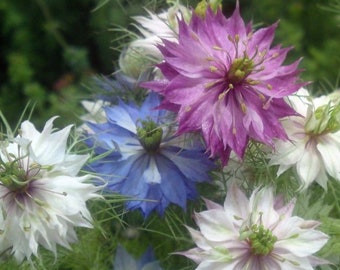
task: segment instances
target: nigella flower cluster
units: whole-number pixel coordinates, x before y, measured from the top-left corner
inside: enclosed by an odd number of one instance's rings
[[[196,183],[210,180],[208,173],[214,166],[214,162],[205,155],[203,146],[193,140],[195,138],[174,136],[172,124],[172,114],[164,110],[154,110],[160,103],[160,96],[155,93],[150,93],[140,107],[133,103],[128,104],[121,101],[118,105],[108,106],[104,109],[107,119],[106,123],[88,123],[92,135],[87,141],[88,145],[99,155],[108,152],[106,156],[90,164],[89,168],[107,181],[107,190],[117,192],[130,198],[126,205],[128,209],[140,209],[146,218],[154,210],[162,215],[169,204],[173,203],[185,209],[187,200],[196,198],[198,194],[195,187]]]
[[[38,256],[38,249],[40,245],[56,254],[57,244],[70,249],[70,244],[77,241],[75,227],[83,227],[92,228],[91,215],[86,206],[86,200],[101,197],[97,192],[103,187],[89,183],[95,177],[89,174],[79,175],[79,171],[88,159],[89,155],[70,154],[67,146],[71,125],[59,131],[54,131],[53,126],[54,117],[47,121],[42,132],[37,131],[33,124],[27,120],[22,123],[18,136],[0,142],[0,250],[1,254],[11,253],[20,262],[26,258],[30,260],[32,255]]]
[[[221,9],[213,10],[209,7],[203,16],[198,14],[193,14],[189,24],[184,20],[180,20],[178,38],[175,42],[163,39],[163,45],[158,46],[165,59],[158,66],[165,78],[142,84],[146,87],[161,94],[164,98],[160,108],[171,110],[177,113],[178,129],[176,133],[180,134],[199,131],[203,136],[211,157],[220,157],[223,165],[227,163],[232,150],[241,158],[244,157],[246,148],[250,139],[272,146],[274,138],[286,140],[287,136],[279,120],[283,117],[297,114],[284,100],[284,97],[297,91],[304,83],[298,82],[298,61],[288,65],[282,65],[290,48],[282,49],[280,45],[271,47],[277,24],[254,31],[251,24],[245,24],[239,13],[239,8],[238,4],[231,17],[227,18],[223,15]]]
[[[87,146],[93,150],[94,159],[86,168],[104,179],[107,184],[105,191],[110,194],[118,193],[127,197],[125,207],[129,210],[140,210],[146,222],[152,212],[157,212],[162,218],[169,205],[174,204],[186,210],[188,200],[198,198],[197,184],[211,180],[211,171],[217,168],[217,161],[222,164],[219,190],[212,195],[218,196],[227,189],[227,194],[223,207],[205,198],[207,210],[193,214],[199,230],[187,227],[197,247],[177,254],[184,255],[198,264],[197,269],[310,269],[328,262],[313,255],[327,243],[329,237],[317,229],[320,223],[314,220],[305,220],[293,214],[295,199],[284,205],[282,197],[275,197],[272,187],[255,188],[249,200],[235,182],[227,187],[225,178],[236,179],[240,186],[256,175],[253,169],[242,166],[250,139],[268,147],[276,154],[271,155],[269,165],[279,165],[279,174],[298,163],[300,180],[307,186],[316,178],[324,186],[325,169],[332,177],[337,177],[334,163],[330,163],[322,170],[321,155],[323,162],[327,154],[317,154],[318,159],[301,150],[310,144],[319,151],[321,139],[330,133],[333,140],[338,127],[338,110],[334,100],[307,109],[294,103],[293,94],[307,84],[299,81],[299,60],[287,65],[283,64],[290,49],[272,45],[277,24],[254,31],[251,24],[245,24],[240,15],[238,1],[235,10],[229,18],[224,17],[218,1],[201,1],[196,9],[187,9],[179,5],[158,15],[148,12],[148,17],[136,17],[142,37],[132,42],[119,58],[121,72],[136,79],[143,77],[145,70],[156,68],[157,72],[151,72],[151,81],[138,84],[146,89],[141,96],[135,89],[129,89],[129,93],[135,92],[135,98],[127,99],[118,97],[118,102],[108,102],[84,103],[88,112],[85,131]],[[118,269],[129,269],[160,268],[158,263],[150,265],[137,262],[119,246],[115,258],[114,267]],[[155,66],[150,65],[153,61],[138,63],[144,56],[161,61]],[[296,126],[303,127],[305,133],[290,131]],[[295,142],[299,144],[298,150],[291,150]],[[301,124],[307,118],[308,125]],[[285,124],[292,119],[293,124]],[[318,166],[309,169],[317,162]],[[309,179],[304,179],[303,172]]]

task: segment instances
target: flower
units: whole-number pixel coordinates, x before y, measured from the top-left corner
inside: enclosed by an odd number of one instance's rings
[[[106,119],[104,110],[103,109],[104,106],[109,105],[109,104],[110,103],[103,100],[99,99],[95,101],[82,100],[81,103],[84,108],[87,112],[87,113],[81,116],[81,120],[85,121],[89,121],[97,123],[105,122]],[[82,125],[81,129],[86,129],[86,127]]]
[[[256,270],[271,269],[275,270],[284,269],[311,269],[315,266],[326,262],[313,256],[328,240],[327,235],[315,229],[320,223],[313,220],[305,220],[292,214],[295,203],[293,200],[285,206],[281,197],[274,198],[272,189],[268,187],[254,190],[249,200],[236,184],[232,184],[229,189],[223,206],[206,199],[207,210],[195,214],[195,219],[200,231],[187,227],[197,247],[177,254],[184,255],[199,264],[196,269],[202,270],[213,269],[229,270],[234,269],[247,269]]]
[[[164,46],[159,46],[165,60],[158,65],[165,78],[164,80],[155,80],[141,85],[162,94],[164,98],[160,108],[176,111],[179,125],[177,133],[182,134],[186,132],[201,131],[212,157],[219,156],[224,166],[227,162],[232,149],[239,157],[243,158],[247,144],[250,138],[265,144],[272,146],[274,138],[287,139],[285,132],[281,125],[279,119],[285,116],[294,115],[295,111],[284,102],[283,98],[299,89],[305,83],[297,83],[298,61],[286,66],[282,65],[290,48],[282,49],[280,45],[270,48],[277,24],[252,32],[251,24],[245,25],[239,13],[239,5],[229,19],[225,18],[220,8],[215,12],[208,8],[205,17],[194,14],[189,24],[183,20],[179,21],[179,33],[177,43],[163,39]]]
[[[140,82],[149,79],[150,74],[146,72],[140,74],[140,78],[137,80],[128,76],[121,72],[114,72],[113,78],[104,76],[96,77],[92,78],[94,83],[92,87],[94,93],[94,99],[90,100],[84,100],[80,102],[84,108],[86,113],[79,118],[85,122],[89,122],[102,123],[106,121],[106,116],[103,108],[112,104],[117,104],[119,99],[128,100],[132,98],[136,99],[140,99],[140,97],[145,95],[145,89],[138,87]],[[85,123],[78,128],[79,131],[83,131],[92,132]]]
[[[90,175],[77,176],[81,168],[88,159],[88,155],[70,154],[66,146],[71,127],[70,125],[59,131],[53,132],[53,122],[56,116],[47,121],[42,132],[38,132],[32,123],[28,121],[23,122],[18,136],[7,141],[2,141],[0,147],[0,253],[10,251],[19,263],[25,258],[30,259],[31,255],[38,256],[38,246],[40,245],[56,254],[56,244],[70,249],[70,243],[75,242],[77,238],[75,231],[76,226],[91,228],[91,216],[86,206],[86,200],[99,197],[96,193],[100,188],[86,182],[94,177]]]
[[[191,141],[183,137],[172,137],[172,128],[169,121],[172,121],[167,111],[152,109],[160,104],[160,97],[155,93],[150,93],[140,107],[133,104],[119,103],[119,105],[105,108],[107,122],[102,124],[87,123],[94,133],[88,140],[88,145],[94,147],[94,151],[99,155],[104,153],[104,157],[89,165],[90,170],[100,174],[108,182],[107,187],[108,191],[118,192],[132,198],[126,204],[128,209],[140,209],[146,218],[153,209],[163,214],[165,209],[169,204],[173,203],[185,208],[187,199],[194,199],[197,195],[195,183],[209,180],[208,171],[213,168],[214,164],[205,154],[202,145],[198,148],[190,145]]]
[[[291,167],[295,168],[298,178],[301,183],[301,189],[306,189],[315,181],[326,190],[327,188],[328,175],[340,181],[340,172],[338,162],[340,159],[340,98],[337,98],[336,93],[316,98],[310,97],[306,89],[301,89],[294,95],[288,98],[288,103],[299,112],[300,116],[293,116],[283,119],[282,122],[290,140],[285,142],[279,140],[275,144],[275,151],[270,154],[270,165],[279,165],[277,175],[280,175]]]
[[[183,17],[187,22],[191,16],[191,11],[177,2],[172,3],[173,5],[166,10],[158,14],[156,14],[146,9],[149,17],[143,16],[136,16],[132,18],[138,23],[136,26],[142,36],[132,41],[126,49],[120,56],[119,61],[119,65],[122,71],[133,77],[138,78],[142,70],[144,70],[156,61],[162,60],[163,56],[157,47],[157,45],[162,43],[162,39],[165,39],[175,41],[177,37],[178,29],[178,24],[177,17]]]
[[[149,247],[139,260],[135,260],[120,244],[117,248],[114,263],[114,270],[160,270],[162,269],[159,264],[159,263],[155,258],[152,248]]]

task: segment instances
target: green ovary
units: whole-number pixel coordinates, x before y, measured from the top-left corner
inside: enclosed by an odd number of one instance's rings
[[[256,255],[267,255],[273,250],[275,242],[277,241],[277,237],[273,235],[271,231],[267,229],[262,225],[253,224],[251,228],[251,232],[248,238],[251,248],[252,253]]]
[[[229,70],[227,74],[227,78],[230,84],[235,85],[243,81],[252,71],[254,67],[254,62],[247,57],[243,57],[245,58],[236,58],[231,65]]]
[[[161,143],[163,132],[161,128],[157,126],[157,125],[154,121],[150,120],[151,121],[141,121],[142,125],[142,127],[141,128],[137,128],[137,135],[140,142],[144,148],[147,152],[156,152],[159,148],[160,143]]]
[[[8,162],[6,163],[1,161],[0,168],[0,179],[1,183],[9,189],[12,190],[17,190],[22,188],[27,184],[26,181],[26,171],[22,168],[19,166],[18,162],[14,161],[15,162]]]

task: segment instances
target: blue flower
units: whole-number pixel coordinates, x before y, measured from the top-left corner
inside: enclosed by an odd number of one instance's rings
[[[155,93],[150,93],[140,107],[134,104],[127,104],[121,101],[115,106],[105,108],[107,122],[99,124],[87,123],[95,135],[87,141],[98,155],[108,152],[102,158],[90,164],[90,169],[99,174],[108,182],[107,190],[120,193],[133,198],[125,204],[128,209],[140,209],[145,218],[154,210],[162,215],[171,202],[185,209],[187,200],[197,198],[196,183],[209,180],[209,172],[214,166],[214,162],[205,155],[203,145],[183,136],[174,136],[172,132],[173,115],[167,111],[153,109],[160,104],[160,97]]]
[[[162,270],[162,269],[159,264],[159,263],[155,258],[152,248],[150,246],[147,250],[142,256],[139,260],[135,260],[120,244],[117,248],[114,263],[114,270]]]

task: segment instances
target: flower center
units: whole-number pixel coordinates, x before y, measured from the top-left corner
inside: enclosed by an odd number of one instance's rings
[[[260,225],[255,224],[251,226],[251,229],[250,234],[248,238],[248,239],[251,246],[251,250],[253,254],[258,255],[266,255],[270,253],[273,249],[274,245],[277,240],[277,237],[273,235],[271,231],[265,228],[262,224]]]
[[[141,121],[142,127],[138,128],[137,129],[137,134],[138,138],[144,149],[148,152],[156,152],[159,148],[160,143],[161,143],[163,132],[161,128],[157,126],[157,125],[154,121],[150,120],[148,121]]]
[[[230,84],[234,86],[242,82],[253,70],[254,66],[254,62],[246,56],[242,58],[236,58],[232,63],[226,77],[229,83]]]
[[[2,185],[6,187],[12,191],[19,192],[25,189],[28,185],[30,181],[34,180],[37,175],[39,174],[40,170],[40,165],[32,164],[28,165],[27,172],[23,167],[19,159],[15,159],[9,162],[3,162],[0,158],[0,177]]]
[[[332,133],[336,132],[340,130],[340,104],[333,106],[329,103],[319,107],[309,116],[305,126],[305,131],[312,136],[320,135],[326,133]]]

